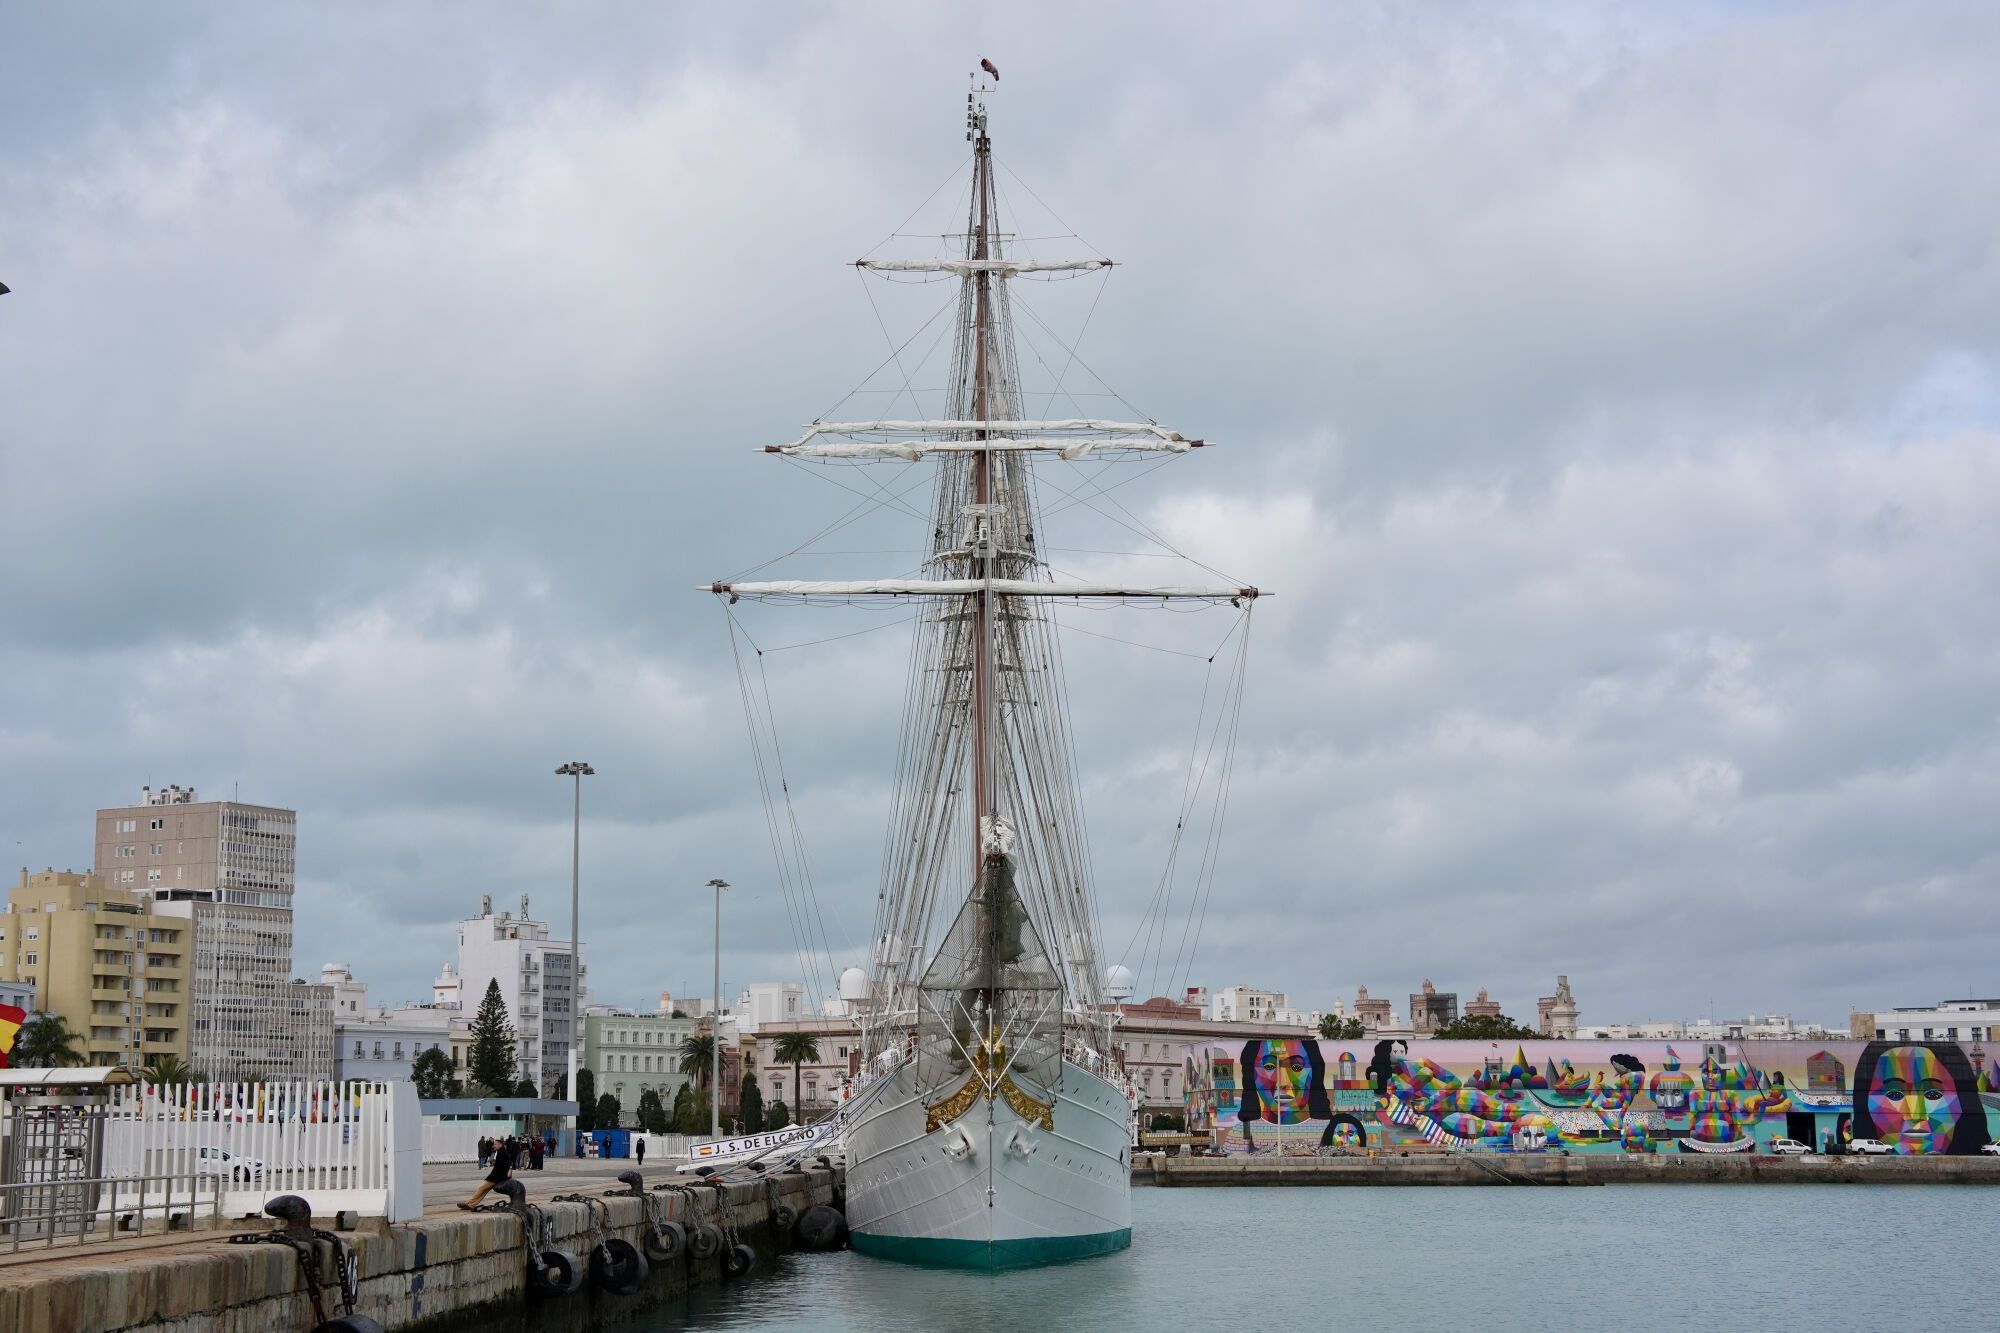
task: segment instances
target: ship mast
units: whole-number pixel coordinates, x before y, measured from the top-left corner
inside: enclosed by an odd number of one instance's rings
[[[1167,604],[1252,605],[1261,590],[1243,583],[1147,583],[1057,577],[1033,550],[1037,528],[1031,466],[1174,456],[1206,445],[1151,419],[1024,416],[1011,335],[1012,280],[1098,273],[1113,267],[1109,257],[1017,258],[1006,253],[983,86],[968,91],[965,130],[973,151],[972,192],[950,252],[931,258],[863,258],[853,262],[864,273],[956,277],[952,364],[945,416],[813,421],[787,443],[762,446],[767,453],[832,465],[929,464],[938,468],[926,570],[918,576],[838,580],[725,580],[705,586],[729,605],[742,600],[920,606],[894,809],[876,915],[874,1012],[894,1021],[880,1030],[900,1044],[913,1017],[926,1024],[926,1078],[956,1084],[973,1052],[954,1015],[1015,1016],[1016,1032],[997,1026],[1020,1076],[1047,1085],[1059,1047],[1045,1027],[1068,1012],[1095,1013],[1101,989],[1080,797],[1056,654],[1054,605]],[[962,835],[970,834],[972,887],[965,889]],[[940,935],[937,909],[958,910]]]
[[[975,878],[985,862],[981,823],[988,816],[997,817],[995,686],[993,659],[995,533],[993,527],[993,451],[984,447],[973,454],[973,498],[976,514],[972,552],[980,561],[981,590],[977,597],[973,710],[975,733],[974,758],[973,847]],[[977,200],[977,224],[971,240],[969,257],[976,261],[991,260],[992,189],[991,150],[983,101],[969,114],[969,126],[975,138],[975,193]],[[982,423],[989,421],[989,336],[991,324],[991,271],[982,265],[976,271],[974,350],[973,418]],[[983,424],[975,433],[976,440],[991,438]]]

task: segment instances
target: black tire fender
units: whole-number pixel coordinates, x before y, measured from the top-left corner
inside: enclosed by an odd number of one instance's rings
[[[771,1221],[774,1227],[782,1232],[789,1233],[798,1219],[798,1212],[788,1204],[778,1203],[773,1206],[771,1212]]]
[[[564,1295],[576,1291],[581,1285],[584,1278],[584,1268],[573,1253],[560,1249],[551,1249],[541,1252],[538,1264],[531,1264],[529,1272],[531,1290],[542,1295]]]
[[[601,1290],[618,1295],[631,1295],[643,1285],[649,1273],[649,1264],[638,1248],[622,1238],[609,1238],[593,1248],[590,1258],[590,1274],[593,1284]]]
[[[643,1234],[642,1241],[644,1250],[649,1258],[656,1261],[669,1261],[679,1257],[688,1247],[688,1234],[679,1223],[669,1220]]]
[[[844,1218],[839,1210],[825,1205],[816,1205],[805,1210],[793,1230],[794,1243],[809,1251],[824,1251],[837,1250],[845,1243],[847,1232]]]
[[[704,1222],[697,1225],[688,1240],[688,1252],[694,1259],[704,1261],[715,1257],[724,1247],[725,1239],[721,1231],[712,1223]]]
[[[755,1266],[755,1254],[748,1246],[740,1243],[729,1248],[724,1257],[724,1269],[727,1275],[733,1278],[740,1278],[747,1275]]]

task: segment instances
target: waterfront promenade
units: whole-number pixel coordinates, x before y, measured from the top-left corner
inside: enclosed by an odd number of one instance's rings
[[[264,1333],[313,1327],[308,1296],[294,1251],[279,1245],[231,1243],[231,1235],[272,1231],[273,1218],[228,1221],[220,1228],[0,1252],[0,1333],[82,1330],[97,1333],[165,1327],[184,1333]],[[508,1213],[459,1211],[483,1173],[467,1163],[425,1167],[425,1210],[420,1220],[392,1225],[366,1217],[343,1237],[353,1249],[359,1281],[355,1313],[370,1316],[389,1329],[415,1328],[476,1313],[502,1315],[528,1300],[520,1222]],[[553,1245],[583,1257],[598,1236],[586,1204],[550,1201],[557,1194],[605,1195],[631,1161],[551,1158],[545,1171],[520,1173],[528,1201],[545,1209]],[[544,1327],[590,1327],[593,1320],[648,1308],[695,1285],[721,1281],[720,1258],[697,1262],[684,1258],[655,1265],[645,1289],[630,1296],[609,1296],[590,1287],[544,1302],[538,1318]],[[797,1210],[833,1199],[840,1173],[821,1170],[729,1186],[727,1205],[745,1243],[767,1256],[776,1242],[768,1224],[772,1195]],[[638,1244],[647,1225],[640,1200],[627,1196],[604,1198],[607,1234]],[[647,1187],[682,1178],[655,1166],[641,1172]],[[689,1200],[668,1196],[674,1220],[688,1222]],[[330,1264],[325,1264],[330,1314],[340,1310]],[[314,1225],[329,1230],[335,1219],[322,1217]]]

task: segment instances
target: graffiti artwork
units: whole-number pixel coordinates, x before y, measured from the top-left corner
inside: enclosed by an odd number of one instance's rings
[[[1988,1070],[1981,1050],[1947,1042],[1711,1043],[1685,1059],[1673,1043],[1564,1041],[1515,1043],[1511,1053],[1490,1042],[1381,1040],[1365,1047],[1276,1034],[1232,1046],[1191,1046],[1186,1053],[1188,1124],[1225,1152],[1291,1155],[1389,1149],[1424,1143],[1448,1149],[1519,1153],[1586,1152],[1752,1153],[1769,1150],[1773,1139],[1791,1137],[1824,1151],[1867,1137],[1907,1154],[1973,1154],[2000,1138],[2000,1065]]]

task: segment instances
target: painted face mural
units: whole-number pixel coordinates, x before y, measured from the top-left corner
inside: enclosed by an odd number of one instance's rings
[[[1309,1118],[1309,1102],[1313,1068],[1305,1050],[1305,1042],[1298,1040],[1272,1040],[1260,1043],[1255,1063],[1249,1071],[1249,1081],[1256,1089],[1262,1108],[1262,1119],[1268,1123],[1297,1124]]]
[[[1948,1153],[1962,1107],[1955,1085],[1935,1052],[1918,1046],[1900,1046],[1880,1053],[1871,1072],[1865,1103],[1879,1137],[1905,1153],[1920,1154]]]
[[[1951,1041],[1846,1042],[1795,1050],[1754,1042],[1709,1050],[1685,1065],[1667,1045],[1549,1042],[1507,1057],[1494,1042],[1439,1042],[1411,1045],[1384,1038],[1370,1051],[1343,1051],[1300,1034],[1274,1033],[1240,1043],[1207,1045],[1196,1065],[1207,1074],[1188,1078],[1188,1124],[1214,1136],[1212,1147],[1225,1152],[1302,1156],[1348,1149],[1402,1151],[1426,1143],[1447,1149],[1490,1152],[1659,1153],[1761,1152],[1776,1138],[1876,1139],[1905,1154],[1974,1155],[2000,1133],[2000,1094],[1980,1090],[1979,1056]]]

